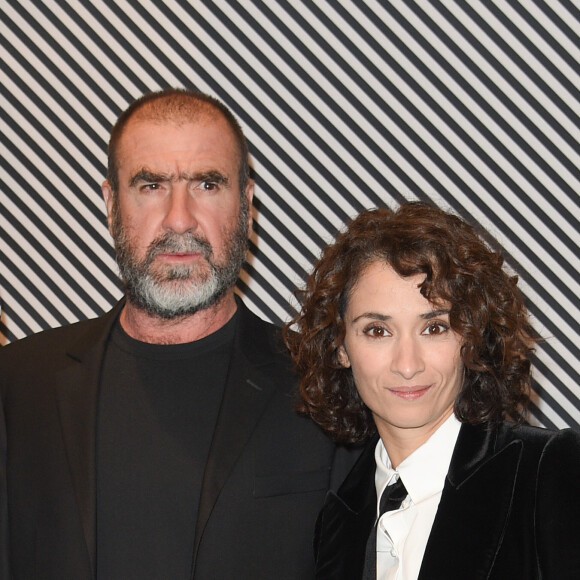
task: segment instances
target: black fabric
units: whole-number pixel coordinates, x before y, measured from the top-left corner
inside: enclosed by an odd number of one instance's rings
[[[312,534],[314,523],[332,481],[341,482],[356,456],[334,446],[312,421],[295,413],[296,378],[276,328],[255,316],[239,300],[233,351],[223,396],[204,471],[193,547],[192,580],[224,579],[249,580],[307,580],[314,577]],[[123,301],[103,317],[35,335],[0,349],[0,571],[10,580],[96,580],[96,430],[99,386],[106,345],[114,322],[123,306]]]
[[[365,556],[365,561],[363,575],[363,580],[376,580],[376,566],[377,562],[376,553],[376,548],[378,521],[383,514],[389,511],[398,510],[407,495],[407,491],[400,476],[395,483],[386,487],[381,496],[379,504],[379,515],[374,525],[367,541]]]
[[[97,428],[97,577],[112,580],[169,578],[186,580],[190,577],[196,521],[203,474],[226,380],[235,329],[235,315],[224,327],[206,338],[187,344],[159,345],[140,342],[126,335],[117,322],[106,352],[100,389]]]
[[[374,477],[376,467],[375,458],[375,448],[378,441],[378,435],[374,435],[367,443],[350,473],[336,492],[330,491],[327,496],[324,508],[320,511],[317,521],[314,538],[314,548],[316,563],[316,579],[321,580],[356,580],[362,578],[367,538],[376,520],[376,512],[377,498]],[[349,531],[348,547],[345,542],[345,531]],[[358,474],[371,474],[369,477],[357,477]]]
[[[553,431],[525,426],[517,427],[507,422],[499,425],[461,426],[438,508],[425,551],[418,580],[576,580],[580,577],[580,503],[577,498],[580,487],[580,434],[572,430]],[[328,580],[356,580],[362,578],[366,539],[374,524],[376,511],[376,492],[372,493],[375,472],[374,451],[376,439],[368,445],[336,494],[330,492],[318,520],[316,550],[316,578]]]

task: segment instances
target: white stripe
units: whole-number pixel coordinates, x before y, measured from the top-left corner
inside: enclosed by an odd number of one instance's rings
[[[28,175],[32,197],[26,191],[19,191],[21,198],[35,215],[39,216],[42,222],[49,225],[53,238],[60,240],[75,257],[89,268],[91,264],[87,262],[87,257],[56,224],[52,222],[38,204],[34,196],[34,191],[42,191],[42,187],[32,175]],[[26,224],[29,231],[34,233],[35,238],[39,240],[39,247],[53,256],[58,257],[58,261],[70,272],[74,271],[68,261],[46,237],[13,206],[10,212],[22,222]],[[110,257],[96,243],[84,236],[86,242],[90,247],[92,252],[102,260],[114,272],[115,266]],[[27,173],[25,168],[21,166],[19,160],[14,158],[8,150],[6,156],[7,161],[17,170],[23,174]],[[99,278],[106,290],[114,295],[119,293],[117,289],[106,277],[100,277],[96,271],[95,275]],[[66,212],[53,197],[50,201],[54,210],[62,216],[67,216]],[[104,300],[95,292],[92,297],[98,302]],[[5,206],[9,208],[12,204],[6,199]],[[29,156],[34,162],[34,155],[30,151]],[[74,225],[73,221],[69,219],[70,224]]]

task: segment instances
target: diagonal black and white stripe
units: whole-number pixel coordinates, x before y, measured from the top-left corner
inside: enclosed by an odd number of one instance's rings
[[[250,141],[257,186],[256,233],[239,287],[251,308],[269,320],[282,321],[292,312],[292,293],[323,245],[347,219],[366,207],[393,205],[405,199],[431,199],[486,228],[504,249],[509,266],[518,273],[538,328],[546,339],[537,351],[534,416],[545,426],[580,426],[580,6],[577,0],[494,0],[290,1],[102,0],[5,0],[0,6],[2,21],[2,138],[0,252],[1,333],[6,343],[42,329],[103,313],[121,295],[99,189],[105,171],[107,134],[118,113],[143,92],[167,86],[193,86],[221,98],[238,115]]]

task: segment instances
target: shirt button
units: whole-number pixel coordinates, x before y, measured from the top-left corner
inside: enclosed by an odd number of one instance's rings
[[[391,549],[390,554],[393,558],[396,558],[397,557],[397,553],[395,549]]]

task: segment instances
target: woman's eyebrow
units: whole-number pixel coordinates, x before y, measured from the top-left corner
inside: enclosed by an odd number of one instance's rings
[[[420,315],[420,318],[425,319],[429,319],[450,313],[450,309],[448,308],[444,308],[446,309],[439,309],[430,311],[426,313]]]
[[[391,315],[382,314],[374,312],[367,312],[359,315],[354,318],[351,322],[355,322],[361,319],[370,319],[375,320],[386,321],[392,319]]]

